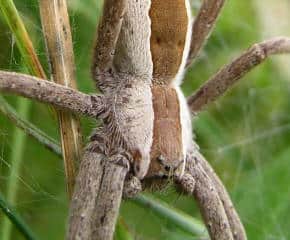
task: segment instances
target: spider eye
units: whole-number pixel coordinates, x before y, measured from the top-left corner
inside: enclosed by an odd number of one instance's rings
[[[165,162],[165,158],[162,154],[157,157],[157,161],[162,164]]]
[[[165,171],[169,172],[171,169],[172,168],[168,165],[167,165],[164,167]]]
[[[137,164],[134,164],[134,173],[136,174],[140,172],[140,168],[139,164],[135,163]]]

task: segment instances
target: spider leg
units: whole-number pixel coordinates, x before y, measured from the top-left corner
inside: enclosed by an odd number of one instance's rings
[[[201,110],[205,106],[210,103],[216,100],[219,96],[223,95],[226,91],[247,73],[251,70],[256,66],[263,62],[269,56],[277,54],[290,53],[290,38],[284,37],[278,37],[259,43],[255,44],[246,51],[240,56],[230,63],[222,68],[193,94],[188,98],[188,103],[191,111],[195,113]]]
[[[97,36],[94,51],[93,61],[92,66],[92,70],[93,78],[96,79],[100,73],[103,73],[109,70],[112,66],[112,60],[113,62],[115,48],[120,31],[123,20],[123,16],[127,5],[127,0],[105,0],[103,8],[103,14],[98,27],[97,32]]]
[[[210,34],[220,13],[225,1],[226,0],[203,0],[203,3],[199,11],[197,16],[194,21],[192,28],[192,34],[191,41],[190,50],[187,61],[187,66],[191,65],[193,61],[197,56],[200,50],[203,46]]]
[[[177,184],[181,187],[183,191],[190,195],[193,195],[198,205],[207,228],[211,239],[218,239],[231,240],[235,239],[244,240],[247,238],[234,238],[235,234],[232,230],[231,225],[224,206],[221,198],[213,180],[203,167],[199,159],[199,157],[196,153],[196,149],[193,149],[187,156],[186,172],[182,178],[177,181]]]
[[[211,180],[215,188],[224,207],[233,236],[235,240],[243,240],[247,239],[246,233],[238,214],[235,209],[228,193],[217,174],[215,172],[209,163],[201,153],[197,150],[189,157],[194,158],[195,158],[195,160],[199,162],[204,171],[208,176]]]
[[[85,94],[71,88],[66,87],[49,81],[44,80],[28,75],[18,73],[10,72],[0,71],[0,92],[3,93],[16,94],[25,97],[38,100],[38,101],[51,104],[59,108],[65,109],[75,113],[93,117],[97,117],[104,112],[105,106],[104,101],[102,95],[98,95],[93,96]]]
[[[72,199],[70,211],[69,226],[67,234],[67,239],[112,239],[118,214],[122,196],[132,196],[137,193],[136,188],[138,184],[135,179],[128,179],[129,161],[130,155],[121,149],[117,152],[107,156],[103,150],[106,148],[106,136],[100,131],[97,132],[91,136],[91,141],[84,153],[84,156],[81,162],[80,168],[76,182],[74,195]]]
[[[95,206],[93,211],[91,223],[93,223],[91,226],[91,234],[92,238],[87,239],[112,239],[113,237],[116,221],[119,214],[119,210],[124,190],[124,182],[128,173],[129,169],[129,160],[125,154],[119,153],[120,154],[113,155],[103,160],[105,160],[103,169],[102,180],[101,184],[99,186],[97,198],[95,200]]]

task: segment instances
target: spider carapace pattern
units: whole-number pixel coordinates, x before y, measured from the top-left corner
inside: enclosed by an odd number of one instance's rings
[[[153,186],[156,182],[172,180],[179,184],[189,193],[194,195],[199,204],[204,220],[213,239],[247,239],[243,227],[221,182],[212,169],[199,152],[197,144],[192,141],[191,114],[196,115],[208,104],[214,101],[253,68],[261,63],[269,56],[275,54],[290,53],[290,38],[278,37],[253,45],[241,55],[216,73],[193,94],[186,99],[182,93],[180,85],[185,72],[197,56],[213,28],[224,4],[225,0],[204,0],[196,17],[192,19],[190,0],[144,0],[140,1],[130,0],[105,0],[101,19],[98,27],[92,67],[93,77],[101,93],[97,95],[89,95],[58,84],[26,75],[0,71],[0,90],[4,93],[12,93],[35,99],[78,114],[100,119],[103,125],[92,134],[83,158],[92,160],[92,154],[100,154],[106,157],[106,161],[122,167],[126,169],[124,191],[130,194],[132,180],[142,182],[146,186]],[[76,197],[72,206],[69,233],[69,239],[85,234],[73,224],[78,215],[74,211],[80,211],[77,205],[84,196]],[[81,170],[76,185],[75,197],[80,195],[87,174],[82,175],[85,170]],[[101,227],[93,228],[98,232],[109,223],[103,215]],[[81,169],[86,169],[91,163],[82,160]],[[101,184],[99,189],[96,194],[99,200],[103,194]],[[67,40],[67,29],[60,28],[59,30]],[[48,47],[49,53],[53,55],[53,47]],[[101,210],[113,208],[104,203],[108,208],[102,206]],[[53,70],[57,67],[52,60]],[[101,177],[106,177],[105,172]]]

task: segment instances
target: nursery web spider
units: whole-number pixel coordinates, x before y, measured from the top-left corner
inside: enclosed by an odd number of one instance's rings
[[[148,14],[144,12],[133,11],[136,6],[144,9],[149,0],[138,1],[128,0],[106,0],[104,4],[104,12],[98,30],[98,35],[95,50],[93,71],[98,80],[98,86],[103,93],[99,95],[89,95],[59,84],[23,74],[0,71],[0,92],[7,94],[16,94],[50,104],[58,108],[63,109],[90,117],[103,119],[103,125],[106,129],[105,134],[94,134],[91,138],[91,142],[84,153],[80,168],[72,201],[68,234],[68,239],[112,239],[113,232],[123,191],[128,195],[133,194],[140,190],[139,181],[131,170],[136,159],[142,158],[142,151],[132,151],[128,154],[125,143],[118,134],[110,136],[110,131],[114,132],[120,126],[111,124],[112,118],[109,112],[118,105],[111,99],[115,97],[112,93],[117,88],[123,86],[125,79],[136,78],[142,79],[143,83],[138,83],[138,94],[141,95],[148,90],[145,86],[150,78],[134,65],[141,64],[149,68],[151,58],[145,57],[142,61],[133,54],[139,50],[126,45],[129,59],[136,69],[121,59],[118,66],[122,70],[126,69],[131,72],[127,75],[113,67],[117,41],[122,27],[130,20],[138,25],[138,34],[145,38],[148,34],[147,24],[140,21],[141,17],[146,18]],[[199,152],[197,145],[193,143],[186,157],[185,173],[176,177],[176,183],[182,187],[187,194],[192,194],[197,202],[209,232],[212,239],[247,239],[243,226],[223,185],[209,164]],[[187,99],[187,103],[192,113],[196,115],[206,106],[214,101],[225,92],[248,72],[273,54],[290,53],[290,38],[284,37],[277,37],[254,45],[247,50],[243,54],[221,69]],[[214,26],[224,4],[226,0],[204,0],[191,29],[191,38],[188,56],[185,64],[188,68],[196,58]],[[114,144],[115,152],[108,152],[107,144]],[[68,28],[60,28],[65,40]],[[133,130],[141,135],[146,133],[137,128]],[[45,3],[52,8],[57,8],[54,2],[49,3]],[[125,94],[122,99],[124,103],[130,101]],[[141,179],[145,176],[146,172],[136,174]],[[51,56],[56,46],[49,46]],[[144,95],[140,99],[145,101],[148,96]],[[133,114],[145,115],[140,111]],[[147,116],[143,117],[143,122],[148,120]],[[158,160],[163,161],[163,156],[159,156]],[[46,15],[52,16],[49,10]],[[46,0],[40,0],[43,5]],[[129,83],[126,88],[132,88]],[[138,166],[137,173],[142,167]],[[143,40],[136,37],[136,41]],[[134,161],[127,161],[133,157]],[[65,4],[62,0],[58,2]]]

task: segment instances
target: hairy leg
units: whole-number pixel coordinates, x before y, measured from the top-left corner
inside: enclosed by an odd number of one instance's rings
[[[234,240],[243,240],[247,239],[245,230],[243,225],[236,211],[229,195],[223,184],[211,166],[201,153],[197,150],[190,154],[189,157],[190,158],[194,159],[200,164],[204,171],[208,176],[211,180],[215,188],[224,207],[233,236]]]
[[[74,240],[75,239],[99,239],[108,240],[112,239],[122,197],[125,191],[129,192],[134,194],[134,189],[132,191],[132,182],[134,187],[136,186],[135,180],[127,179],[129,168],[130,156],[120,149],[120,151],[107,157],[105,153],[106,145],[104,140],[106,136],[102,135],[101,131],[99,131],[92,135],[90,144],[87,147],[82,160],[76,183],[75,190],[72,200],[70,210],[69,227],[66,239]]]
[[[97,196],[95,199],[95,206],[92,212],[91,227],[91,237],[87,239],[98,240],[100,239],[105,240],[112,240],[117,220],[119,214],[119,210],[123,194],[124,182],[129,170],[127,166],[129,166],[129,160],[122,154],[117,154],[115,155],[103,160],[105,160],[101,179],[101,183],[98,190]]]
[[[14,94],[33,99],[35,99],[41,102],[51,104],[59,108],[62,108],[78,114],[80,114],[92,117],[96,117],[104,111],[104,104],[102,96],[93,96],[85,94],[73,89],[51,82],[44,80],[28,75],[11,72],[0,71],[0,92],[4,94]]]
[[[210,34],[220,13],[225,1],[226,0],[203,0],[203,3],[193,24],[191,41],[190,50],[187,61],[187,66],[191,65],[192,63],[199,53],[200,50],[203,46]]]
[[[120,31],[123,20],[123,16],[127,5],[127,0],[104,0],[103,14],[97,31],[97,37],[94,52],[92,67],[92,71],[94,79],[99,74],[108,71],[112,67],[112,63],[114,55],[115,47]]]
[[[238,238],[234,238],[234,234],[231,229],[229,220],[224,207],[222,200],[219,195],[218,191],[213,181],[204,169],[199,161],[196,157],[196,149],[193,149],[192,153],[189,153],[188,158],[187,156],[186,172],[181,179],[176,179],[177,186],[183,190],[186,194],[193,195],[198,205],[203,218],[209,233],[211,239],[222,240],[227,240],[236,239]],[[241,240],[245,240],[247,238],[240,238]]]
[[[221,69],[212,77],[204,84],[192,95],[188,99],[188,104],[192,112],[195,113],[201,111],[203,107],[210,103],[215,101],[218,97],[222,95],[240,79],[247,73],[255,67],[261,63],[271,55],[277,54],[290,53],[290,38],[284,37],[278,37],[259,43],[255,44],[232,62]]]

